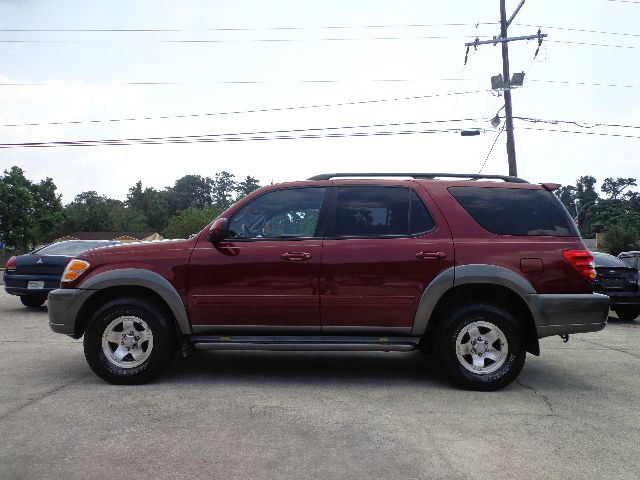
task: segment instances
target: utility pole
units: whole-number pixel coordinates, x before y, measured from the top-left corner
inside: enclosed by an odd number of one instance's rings
[[[517,166],[516,159],[515,142],[513,130],[513,123],[512,108],[511,93],[510,89],[504,89],[505,116],[505,127],[507,139],[507,145],[506,143],[509,171],[509,176],[517,176]],[[503,41],[502,46],[503,72],[503,78],[509,81],[510,77],[509,70],[508,41]],[[501,38],[508,39],[507,31],[508,27],[506,16],[506,0],[500,0],[501,28]],[[524,1],[518,6],[521,7]]]
[[[513,129],[513,121],[511,91],[512,87],[522,86],[524,74],[520,74],[518,78],[514,74],[514,79],[510,79],[508,49],[508,42],[513,41],[538,39],[538,48],[542,42],[542,38],[547,37],[547,34],[542,34],[539,29],[537,35],[533,35],[509,38],[507,30],[526,0],[521,0],[511,17],[507,21],[506,10],[506,0],[500,0],[500,37],[495,37],[491,40],[481,41],[477,38],[474,42],[464,43],[467,48],[467,54],[465,57],[465,63],[471,46],[477,49],[477,46],[485,44],[494,44],[501,43],[502,50],[503,72],[499,79],[494,82],[495,77],[492,78],[492,88],[498,88],[504,92],[505,126],[507,138],[507,142],[506,146],[508,159],[509,171],[509,176],[517,176],[517,169],[515,145],[515,141]]]

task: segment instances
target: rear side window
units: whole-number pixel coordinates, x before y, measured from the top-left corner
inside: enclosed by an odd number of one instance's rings
[[[577,229],[566,210],[554,194],[545,190],[511,189],[505,188],[459,187],[449,187],[449,191],[470,215],[486,230],[495,234],[521,236],[552,236],[567,237],[579,236]]]
[[[434,222],[425,205],[415,192],[409,188],[397,187],[355,186],[351,187],[338,187],[335,219],[334,236],[374,236],[405,236],[425,232],[434,228]]]

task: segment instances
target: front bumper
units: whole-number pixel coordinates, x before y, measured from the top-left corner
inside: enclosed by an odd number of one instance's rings
[[[95,291],[91,290],[71,289],[57,289],[50,292],[48,296],[48,307],[49,325],[52,331],[59,333],[68,335],[75,338],[79,338],[76,327],[79,312],[82,306],[85,302]]]
[[[606,327],[609,309],[609,296],[595,293],[593,294],[530,294],[525,296],[535,320],[538,338],[542,338],[547,336],[600,331]]]

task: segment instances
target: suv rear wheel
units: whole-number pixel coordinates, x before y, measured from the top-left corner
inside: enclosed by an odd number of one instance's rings
[[[471,390],[489,391],[501,388],[513,381],[523,368],[526,354],[522,330],[513,316],[507,311],[495,305],[482,303],[472,303],[454,309],[444,318],[440,327],[437,345],[437,351],[441,362],[452,380],[464,388]]]
[[[92,318],[84,336],[84,346],[85,356],[92,370],[103,379],[114,384],[138,384],[147,382],[171,362],[177,348],[175,331],[172,320],[151,302],[135,298],[122,298],[110,301],[98,310]]]

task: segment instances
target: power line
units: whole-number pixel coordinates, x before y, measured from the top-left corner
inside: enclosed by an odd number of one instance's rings
[[[520,23],[515,24],[519,26],[535,28],[543,28],[553,30],[567,31],[574,32],[596,34],[614,35],[621,36],[640,37],[640,34],[617,32],[602,31],[596,30],[583,29],[568,27],[564,27],[548,26],[528,24]]]
[[[313,38],[269,38],[247,39],[181,39],[159,40],[149,40],[148,43],[165,44],[216,44],[239,43],[280,43],[303,42],[326,42],[359,41],[388,41],[411,40],[439,40],[463,38],[475,38],[478,36],[464,35],[442,35],[440,36],[421,36],[405,37],[391,36],[369,37],[335,37]],[[114,43],[114,40],[66,40],[44,39],[1,39],[0,43],[21,44],[74,44],[78,43],[93,44],[99,44]],[[127,38],[126,43],[136,43],[143,42],[139,40],[133,41]],[[491,38],[491,36],[482,36],[479,38]]]
[[[564,130],[562,129],[550,129],[531,127],[519,126],[518,129],[541,131],[563,133],[578,134],[598,136],[607,137],[628,138],[633,139],[640,139],[640,136],[623,134],[607,133],[587,131]]]
[[[198,83],[194,82],[176,82],[154,81],[128,82],[116,82],[110,83],[107,85],[130,86],[173,86],[196,85],[219,85],[223,84],[234,85],[253,85],[291,83],[297,84],[302,83],[318,84],[359,83],[367,82],[378,83],[385,83],[420,82],[431,81],[435,82],[442,81],[460,81],[460,78],[444,78],[422,79],[372,79],[352,80],[330,79],[314,79],[296,80],[289,82],[279,82],[255,80],[246,80],[224,81],[202,82]],[[38,86],[66,87],[68,84],[57,82],[9,82],[5,83],[0,83],[0,86],[14,86],[18,87],[29,86]],[[87,82],[95,85],[97,83]]]
[[[189,82],[165,82],[161,81],[153,82],[115,82],[104,85],[133,86],[179,86],[208,85],[255,85],[278,84],[286,83],[291,84],[329,84],[352,83],[404,83],[421,82],[478,81],[478,79],[472,78],[430,78],[415,79],[370,79],[352,80],[330,79],[314,79],[296,80],[289,82],[250,80],[224,81],[202,82],[203,83]],[[618,88],[640,88],[640,85],[621,84],[596,83],[573,81],[538,79],[529,79],[528,82],[550,83],[555,84],[588,86]],[[32,86],[41,87],[66,87],[70,84],[50,82],[7,82],[5,83],[0,83],[0,86],[28,87]],[[92,85],[97,85],[96,83],[88,82]]]
[[[371,41],[436,40],[444,40],[460,38],[464,38],[491,39],[491,36],[463,35],[457,36],[426,36],[404,37],[391,36],[377,37],[361,37],[357,38],[349,37],[319,38],[275,38],[253,39],[187,39],[153,40],[149,41],[150,43],[161,44],[181,44],[185,45],[208,44],[249,43],[283,43],[306,42],[348,42]],[[50,40],[1,39],[0,43],[17,44],[106,44],[115,42],[108,40]],[[640,46],[628,45],[607,44],[591,42],[585,42],[565,40],[547,40],[547,42],[569,45],[588,46],[593,46],[607,48],[632,49],[640,49]],[[126,42],[132,43],[131,39]]]
[[[359,129],[407,126],[415,126],[425,124],[472,121],[477,121],[481,119],[452,119],[430,121],[334,127],[251,132],[197,135],[135,138],[88,140],[42,142],[0,143],[0,149],[19,148],[89,147],[108,146],[145,145],[200,143],[211,143],[308,139],[385,136],[443,133],[459,133],[461,128],[402,130],[354,131]],[[529,127],[519,126],[518,129],[559,133],[579,134],[621,138],[640,139],[640,136],[622,134]],[[475,128],[479,130],[485,130],[481,128]]]
[[[547,40],[548,42],[560,44],[578,45],[585,46],[594,46],[611,48],[634,49],[640,49],[640,46],[622,45],[606,44],[587,42],[572,41],[556,40]]]
[[[244,114],[289,111],[296,110],[326,108],[372,104],[406,101],[410,101],[441,97],[454,96],[460,96],[468,94],[484,93],[489,90],[475,90],[473,91],[453,92],[427,95],[363,100],[334,103],[267,108],[208,113],[190,114],[169,115],[145,117],[125,118],[101,119],[66,121],[43,122],[15,123],[1,124],[0,126],[5,127],[46,126],[56,125],[109,123],[135,121],[186,118],[190,118]]]
[[[622,88],[640,88],[640,85],[633,85],[615,84],[595,83],[572,81],[556,80],[534,79],[530,79],[529,82],[551,83],[558,84],[570,85],[593,86],[601,87]]]
[[[298,26],[264,27],[250,28],[238,27],[216,28],[207,28],[201,31],[233,32],[254,31],[295,31],[335,29],[371,29],[394,28],[421,28],[444,27],[459,27],[481,25],[496,25],[498,22],[481,22],[477,23],[452,23],[430,24],[407,24],[385,25],[362,25],[358,26],[344,25],[334,25],[311,27],[313,26]],[[52,29],[0,29],[0,32],[75,32],[102,33],[146,33],[169,32],[192,32],[195,30],[189,29],[152,29],[148,28],[132,29],[94,29],[90,28],[78,29]]]
[[[582,128],[594,128],[598,127],[621,128],[640,129],[640,126],[620,124],[598,123],[576,121],[564,120],[554,120],[540,119],[528,117],[513,117],[516,119],[533,123],[543,123],[556,125],[559,124],[572,124]]]
[[[634,0],[604,0],[611,3],[621,3],[636,4],[640,4],[640,1]]]
[[[78,146],[106,146],[148,144],[236,142],[288,139],[319,138],[335,138],[356,136],[378,136],[401,135],[424,133],[459,132],[461,128],[412,130],[364,131],[354,131],[374,128],[416,126],[430,124],[480,121],[476,118],[462,119],[436,120],[427,121],[378,124],[297,129],[215,134],[153,137],[110,139],[38,142],[0,143],[0,149],[13,148],[32,148]]]

